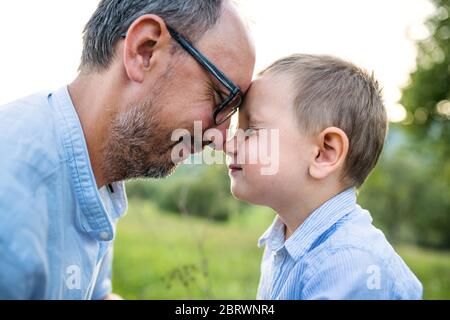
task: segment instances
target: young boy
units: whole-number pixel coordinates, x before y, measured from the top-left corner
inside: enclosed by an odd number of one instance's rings
[[[382,232],[373,226],[370,214],[356,203],[356,188],[360,187],[376,164],[382,150],[387,130],[387,118],[378,84],[374,78],[352,64],[333,57],[309,55],[294,55],[278,61],[261,73],[250,89],[239,117],[239,127],[247,132],[242,140],[236,135],[226,145],[233,194],[238,198],[255,204],[267,206],[276,211],[277,216],[273,224],[260,239],[259,246],[266,245],[261,267],[261,277],[258,293],[258,299],[421,299],[423,286],[387,241]],[[271,156],[268,162],[250,160],[267,147]],[[269,166],[274,167],[274,161],[278,170],[273,174],[261,173]],[[275,129],[279,139],[268,139],[271,135]]]

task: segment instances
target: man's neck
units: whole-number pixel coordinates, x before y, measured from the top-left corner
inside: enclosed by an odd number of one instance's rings
[[[108,105],[108,98],[104,93],[108,91],[104,82],[100,80],[98,75],[79,75],[69,86],[69,93],[73,102],[81,123],[89,154],[90,161],[98,188],[102,187],[108,183],[102,172],[101,164],[103,159],[103,154],[102,150],[104,141],[106,140],[109,129],[111,111]]]

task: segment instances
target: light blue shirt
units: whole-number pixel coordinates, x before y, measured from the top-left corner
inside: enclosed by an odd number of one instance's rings
[[[258,299],[270,300],[275,299],[287,300],[296,299],[330,299],[334,300],[349,299],[367,300],[372,299],[422,299],[422,285],[387,241],[382,232],[373,226],[370,213],[356,204],[356,193],[354,189],[348,189],[325,203],[312,213],[287,241],[285,241],[285,224],[277,217],[272,225],[259,240],[259,247],[266,245],[261,267],[261,277],[258,293]]]
[[[52,93],[48,92],[31,96],[4,106],[0,108],[0,299],[101,299],[111,292],[112,245],[115,234],[115,223],[126,212],[127,206],[124,183],[116,183],[98,190],[91,166],[85,140],[80,122],[66,87]]]

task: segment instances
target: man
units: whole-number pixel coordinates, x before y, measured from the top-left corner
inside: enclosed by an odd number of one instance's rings
[[[169,175],[176,166],[171,156],[172,150],[179,143],[171,140],[172,132],[179,128],[194,133],[194,121],[201,121],[203,131],[216,128],[224,132],[229,124],[229,117],[237,108],[251,81],[255,60],[253,47],[246,28],[237,11],[229,0],[102,0],[84,31],[84,44],[79,76],[69,85],[57,91],[31,96],[0,108],[0,168],[0,299],[102,299],[113,298],[111,284],[112,249],[116,222],[125,213],[127,205],[123,181],[137,177],[160,178]]]

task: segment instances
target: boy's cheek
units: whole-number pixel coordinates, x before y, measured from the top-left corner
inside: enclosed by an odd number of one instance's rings
[[[245,180],[250,183],[257,184],[263,181],[270,180],[270,176],[277,175],[280,168],[280,155],[278,143],[271,143],[267,142],[267,139],[260,139],[260,137],[252,136],[245,141],[238,149],[235,161],[244,168],[243,169],[242,175],[236,177],[236,180]]]
[[[267,145],[264,144],[265,142],[255,135],[256,136],[249,137],[242,148],[240,149],[242,152],[239,158],[243,159],[245,165],[264,165],[267,152]]]

